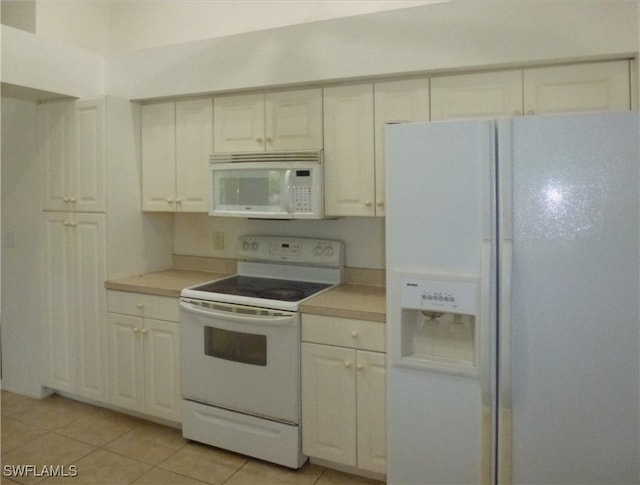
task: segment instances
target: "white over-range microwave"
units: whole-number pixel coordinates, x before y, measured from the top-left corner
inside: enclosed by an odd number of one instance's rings
[[[222,153],[210,155],[210,178],[211,184],[209,214],[215,216],[275,219],[322,219],[324,214],[322,150],[309,151]]]

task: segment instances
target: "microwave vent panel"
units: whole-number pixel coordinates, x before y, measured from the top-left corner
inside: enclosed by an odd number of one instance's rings
[[[322,150],[307,150],[305,151],[283,151],[261,152],[218,153],[210,155],[210,163],[247,163],[264,162],[287,163],[322,163]]]

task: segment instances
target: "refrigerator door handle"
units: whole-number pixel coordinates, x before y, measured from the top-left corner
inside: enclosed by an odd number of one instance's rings
[[[492,307],[492,258],[494,247],[493,241],[489,239],[482,240],[481,253],[480,298],[479,313],[479,341],[477,346],[479,365],[482,410],[481,429],[482,440],[481,453],[481,463],[480,482],[484,484],[493,483],[494,469],[493,463],[495,412],[494,390],[492,372],[495,361],[492,351],[492,339],[495,334]]]
[[[504,408],[511,409],[511,384],[510,361],[510,350],[511,344],[510,340],[511,322],[511,293],[513,242],[510,240],[503,240],[501,251],[502,255],[501,259],[500,282],[499,315],[500,375],[501,389],[500,403]]]
[[[498,484],[512,484],[512,404],[511,371],[511,314],[513,241],[509,239],[503,239],[501,246],[501,256],[498,319],[499,323],[498,331],[499,337],[498,341],[499,347],[499,375],[498,408],[499,412],[498,419],[500,432],[498,438],[498,451],[499,461]]]
[[[493,405],[493,399],[491,369],[491,327],[490,323],[491,315],[491,269],[492,243],[489,239],[482,242],[481,265],[480,296],[480,315],[479,313],[480,328],[478,352],[482,399],[482,403],[484,407],[490,409]]]

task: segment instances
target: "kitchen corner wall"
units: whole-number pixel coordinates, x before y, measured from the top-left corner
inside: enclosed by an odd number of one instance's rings
[[[42,246],[41,223],[42,216],[41,187],[43,171],[39,165],[36,140],[36,102],[3,98],[1,108],[2,144],[1,156],[2,162],[2,250],[1,265],[3,277],[1,298],[2,304],[2,328],[3,352],[2,387],[35,397],[40,397],[40,352],[25,352],[25,349],[40,349],[41,311]]]

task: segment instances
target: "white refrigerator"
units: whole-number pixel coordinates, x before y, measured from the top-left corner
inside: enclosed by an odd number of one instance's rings
[[[495,120],[396,124],[387,126],[387,200],[386,227],[388,384],[387,405],[388,483],[417,485],[453,483],[579,484],[640,483],[639,340],[640,289],[639,128],[637,111]]]

